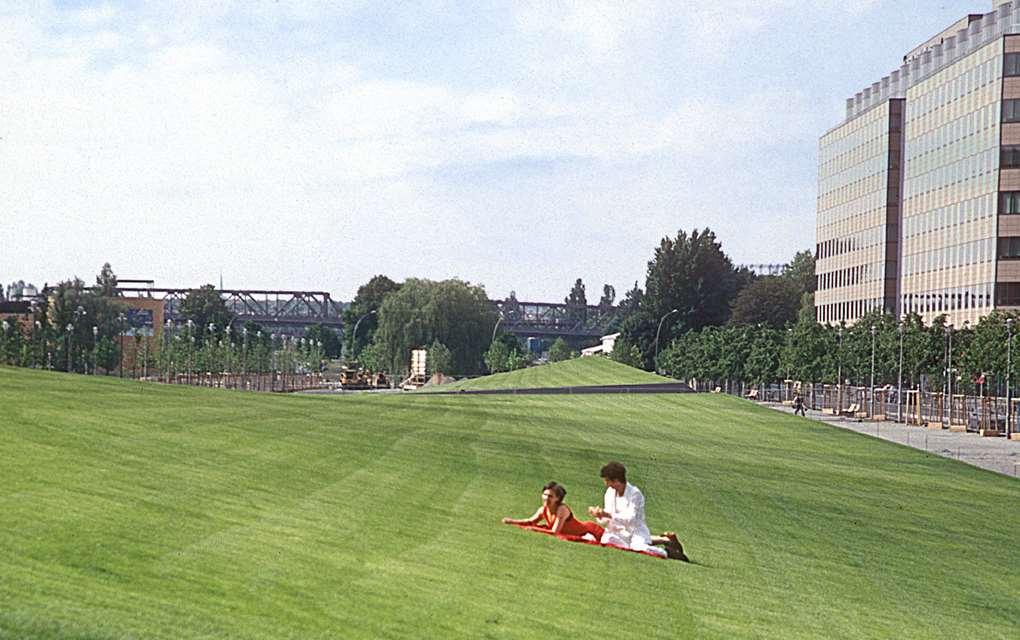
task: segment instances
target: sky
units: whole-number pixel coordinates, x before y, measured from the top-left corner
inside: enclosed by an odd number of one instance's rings
[[[501,1],[199,0],[113,2],[0,0],[0,282],[53,283],[76,275],[91,283],[105,261],[121,279],[151,279],[162,288],[224,283],[225,288],[315,290],[349,301],[371,276],[457,278],[485,286],[490,297],[557,302],[581,277],[593,302],[610,283],[621,297],[636,281],[643,286],[646,265],[661,238],[708,226],[737,264],[783,263],[814,244],[818,137],[844,119],[845,100],[898,67],[903,54],[963,16],[991,10],[990,0],[753,0]]]

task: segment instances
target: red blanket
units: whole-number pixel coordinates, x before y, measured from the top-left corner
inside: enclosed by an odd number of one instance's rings
[[[572,542],[578,542],[591,545],[616,549],[627,551],[661,559],[666,559],[664,557],[650,552],[633,550],[606,544],[603,544],[596,540],[586,539],[581,536],[577,536],[553,533],[552,530],[546,527],[534,525],[513,525],[522,529],[546,534],[553,535],[559,539]]]

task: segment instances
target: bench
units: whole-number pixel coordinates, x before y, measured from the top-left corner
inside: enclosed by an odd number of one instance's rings
[[[857,415],[861,412],[859,403],[851,403],[848,408],[840,411],[840,415],[853,418],[861,417]]]
[[[745,397],[750,400],[757,400],[758,398],[758,390],[756,389],[752,389],[747,393]]]

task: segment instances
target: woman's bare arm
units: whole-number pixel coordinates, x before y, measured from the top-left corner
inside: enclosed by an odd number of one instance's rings
[[[525,525],[532,525],[538,522],[542,517],[543,509],[540,507],[529,519],[522,519],[502,518],[502,524]]]
[[[555,522],[552,526],[552,533],[560,533],[570,514],[570,509],[564,505],[560,505],[557,509]]]

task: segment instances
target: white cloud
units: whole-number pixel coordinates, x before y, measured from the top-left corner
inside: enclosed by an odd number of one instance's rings
[[[625,249],[639,275],[646,258],[638,237],[676,231],[669,210],[692,196],[663,185],[689,180],[689,167],[720,161],[737,147],[762,149],[801,137],[812,107],[807,95],[753,91],[733,99],[717,86],[691,87],[680,95],[657,95],[664,74],[657,58],[676,29],[705,36],[684,43],[714,51],[741,34],[759,30],[791,1],[701,3],[679,12],[667,2],[532,2],[513,7],[514,22],[501,35],[503,73],[477,85],[452,77],[413,76],[330,32],[369,3],[256,3],[241,17],[236,3],[195,1],[127,10],[109,3],[71,13],[50,10],[0,15],[0,130],[0,193],[5,215],[0,277],[27,264],[62,277],[111,259],[127,275],[157,276],[163,284],[186,285],[228,260],[254,286],[325,287],[321,273],[341,274],[337,294],[347,295],[374,273],[477,276],[479,246],[493,252],[489,234],[527,235],[544,226],[561,242],[579,226],[598,227],[598,220],[633,221],[632,205],[652,227],[629,224]],[[581,172],[554,186],[507,174],[508,187],[449,186],[435,171],[564,158],[586,161],[605,184],[593,184]],[[518,278],[543,256],[524,253],[515,271],[492,272],[496,285]],[[581,246],[562,259],[598,262]],[[271,42],[287,34],[287,54],[275,55]],[[236,42],[244,35],[269,51],[246,49]],[[11,237],[37,237],[37,243],[10,243]]]

